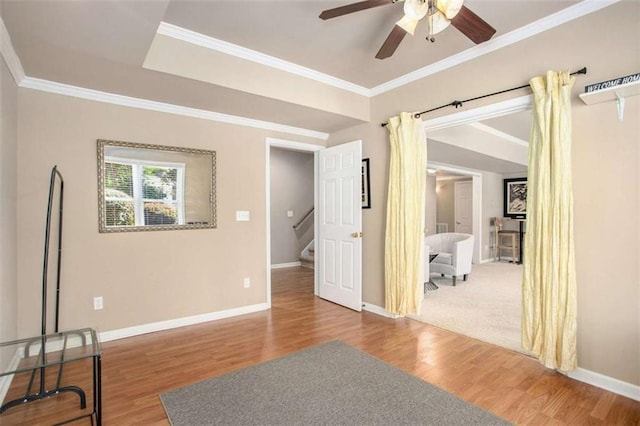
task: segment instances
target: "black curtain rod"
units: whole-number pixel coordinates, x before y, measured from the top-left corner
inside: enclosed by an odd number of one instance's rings
[[[438,110],[444,108],[451,106],[455,107],[456,109],[464,105],[462,103],[478,100],[484,98],[501,94],[508,92],[530,87],[529,83],[520,86],[476,97],[460,101],[456,100],[448,104],[442,105],[431,109],[416,113],[414,115],[415,118],[420,118],[424,114]],[[584,67],[570,74],[571,75],[583,74],[587,74],[587,69],[588,68]],[[383,127],[387,126],[388,123],[381,123],[382,128]]]

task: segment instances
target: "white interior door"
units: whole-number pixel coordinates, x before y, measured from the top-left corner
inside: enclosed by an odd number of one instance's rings
[[[319,151],[318,190],[318,232],[316,243],[318,278],[318,295],[322,298],[358,311],[362,309],[362,156],[362,141],[355,141]]]
[[[455,214],[455,232],[473,234],[473,189],[471,181],[455,182],[455,200],[454,204]]]

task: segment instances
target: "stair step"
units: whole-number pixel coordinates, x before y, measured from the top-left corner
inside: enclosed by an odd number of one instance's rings
[[[310,255],[301,255],[300,258],[301,266],[313,269],[315,264],[315,260],[314,256]]]

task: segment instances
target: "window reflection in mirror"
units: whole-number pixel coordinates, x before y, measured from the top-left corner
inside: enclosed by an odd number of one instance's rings
[[[99,232],[113,232],[172,229],[196,229],[216,227],[215,203],[215,151],[141,144],[126,142],[98,140]]]

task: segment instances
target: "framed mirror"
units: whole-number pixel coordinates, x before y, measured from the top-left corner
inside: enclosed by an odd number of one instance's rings
[[[99,233],[120,232],[216,228],[216,151],[116,141],[99,139],[97,143],[98,161],[98,207]]]

